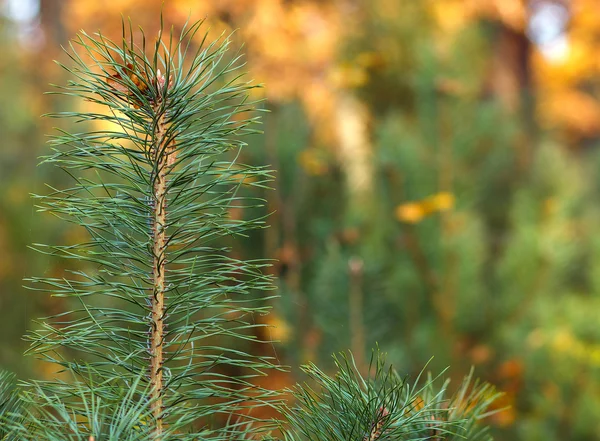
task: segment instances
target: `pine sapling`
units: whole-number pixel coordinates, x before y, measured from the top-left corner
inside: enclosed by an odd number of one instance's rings
[[[57,365],[68,374],[65,380],[31,382],[27,398],[31,404],[30,425],[23,432],[26,439],[79,439],[85,432],[96,441],[103,439],[172,439],[220,439],[224,436],[246,439],[265,428],[263,421],[254,421],[256,408],[271,405],[272,393],[257,386],[254,379],[274,367],[272,358],[255,356],[247,352],[251,342],[260,343],[257,315],[266,313],[266,293],[272,288],[270,278],[262,273],[265,261],[245,261],[234,258],[224,238],[244,236],[249,230],[264,227],[261,219],[244,220],[229,215],[232,209],[240,210],[261,205],[262,201],[241,195],[249,187],[262,187],[270,178],[267,169],[243,164],[244,137],[255,132],[254,103],[248,99],[252,83],[243,80],[239,55],[230,56],[228,38],[209,42],[200,22],[185,26],[179,35],[160,33],[151,42],[142,31],[123,26],[123,38],[117,43],[101,35],[80,34],[67,51],[71,62],[63,66],[72,78],[58,93],[78,98],[83,110],[50,115],[75,122],[52,139],[54,153],[43,161],[65,169],[74,184],[69,188],[53,188],[49,195],[37,196],[39,208],[83,228],[88,239],[76,244],[35,246],[40,251],[78,262],[61,277],[31,278],[32,287],[66,299],[73,309],[42,320],[37,330],[30,333],[31,352]]]

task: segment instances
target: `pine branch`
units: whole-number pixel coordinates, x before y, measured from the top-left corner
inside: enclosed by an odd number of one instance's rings
[[[295,400],[294,404],[281,408],[289,425],[283,429],[286,441],[337,441],[358,440],[367,441],[412,439],[416,440],[435,439],[454,440],[465,439],[470,441],[491,440],[486,434],[486,427],[480,425],[480,420],[488,415],[487,409],[498,396],[491,386],[472,383],[472,374],[468,376],[457,394],[451,398],[447,396],[448,381],[439,388],[436,379],[429,378],[424,385],[419,385],[421,375],[412,384],[397,374],[385,361],[385,356],[374,351],[369,368],[370,376],[364,379],[360,374],[353,358],[342,354],[333,358],[338,371],[333,377],[328,375],[312,364],[302,367],[310,379],[310,383],[298,385],[290,391]]]

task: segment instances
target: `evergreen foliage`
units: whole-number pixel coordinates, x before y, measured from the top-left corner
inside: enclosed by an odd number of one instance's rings
[[[229,209],[251,207],[261,202],[237,196],[241,185],[262,186],[270,178],[265,168],[247,166],[235,160],[244,144],[239,138],[254,132],[248,91],[254,86],[241,79],[239,57],[227,57],[228,40],[208,42],[206,35],[196,49],[194,41],[202,22],[186,26],[179,37],[159,35],[156,41],[148,42],[142,30],[140,45],[134,42],[131,26],[119,43],[82,33],[67,51],[74,65],[67,68],[74,79],[57,93],[79,97],[104,109],[50,115],[98,125],[86,125],[84,131],[73,133],[63,131],[51,140],[56,152],[43,161],[61,167],[74,179],[74,186],[37,197],[39,208],[84,228],[90,240],[77,244],[35,246],[42,252],[87,263],[86,268],[57,277],[31,278],[32,287],[77,301],[75,309],[42,320],[39,330],[29,333],[30,351],[74,374],[76,382],[35,382],[33,396],[42,396],[42,409],[38,427],[48,439],[60,438],[63,428],[56,418],[78,425],[83,414],[89,436],[122,439],[122,424],[139,424],[130,415],[142,415],[150,409],[154,436],[161,440],[174,430],[180,439],[218,439],[221,435],[208,429],[209,423],[236,416],[227,430],[248,431],[249,409],[266,405],[272,394],[255,386],[251,379],[274,367],[271,358],[254,356],[232,346],[235,340],[258,341],[254,315],[266,312],[265,302],[253,302],[252,293],[271,289],[271,279],[261,273],[264,261],[240,261],[218,239],[227,236],[243,236],[248,230],[262,227],[262,220],[240,220],[229,217]],[[109,406],[123,401],[123,389],[137,405],[125,404],[121,413]],[[73,440],[82,429],[72,427]],[[104,423],[111,430],[98,433]],[[36,438],[41,435],[34,431],[26,437]]]
[[[353,358],[342,354],[333,357],[337,372],[332,378],[312,363],[304,366],[303,370],[311,380],[311,384],[297,385],[290,393],[295,399],[295,405],[285,408],[284,413],[292,429],[286,433],[286,439],[291,441],[300,440],[342,441],[351,440],[373,441],[378,440],[420,440],[431,439],[485,441],[493,439],[487,434],[487,428],[477,427],[477,422],[486,416],[486,410],[498,395],[490,385],[473,383],[471,376],[467,376],[455,396],[448,396],[447,381],[440,387],[436,384],[438,379],[429,378],[422,383],[420,375],[412,385],[407,378],[403,378],[387,364],[384,355],[374,351],[369,368],[373,375],[363,378]]]
[[[269,108],[274,111],[264,115],[266,136],[250,137],[240,159],[255,164],[271,164],[277,172],[276,192],[264,189],[270,207],[244,211],[244,217],[276,211],[268,221],[273,227],[246,240],[224,238],[217,243],[234,246],[236,257],[279,257],[280,294],[275,315],[263,320],[280,324],[278,354],[291,366],[312,361],[330,375],[331,353],[350,347],[357,356],[377,340],[399,372],[416,374],[433,354],[432,371],[451,365],[452,373],[467,372],[470,365],[506,392],[501,403],[512,408],[492,419],[496,440],[600,440],[600,330],[596,324],[600,300],[599,208],[597,121],[587,61],[595,57],[570,57],[560,63],[545,61],[529,43],[532,93],[540,100],[530,127],[532,112],[504,108],[503,80],[496,89],[496,80],[527,73],[506,59],[505,16],[484,6],[484,16],[473,14],[472,2],[435,0],[398,3],[393,0],[368,0],[350,14],[346,8],[337,9],[328,2],[305,2],[277,9],[277,20],[271,13],[276,2],[242,2],[231,9],[222,2],[191,2],[214,16],[216,25],[240,26],[248,40],[251,70],[269,84]],[[62,85],[65,72],[55,73],[49,64],[61,39],[77,28],[115,30],[110,23],[119,8],[143,22],[153,21],[161,4],[134,0],[112,2],[108,9],[100,2],[48,1],[26,29],[44,34],[43,42],[33,34],[23,35],[22,23],[0,13],[1,50],[0,71],[0,181],[4,190],[0,202],[0,299],[4,313],[0,344],[1,367],[18,372],[19,378],[53,377],[48,366],[30,357],[22,358],[22,336],[31,318],[77,307],[77,299],[25,295],[21,289],[23,273],[62,278],[65,268],[95,273],[96,265],[26,251],[30,241],[71,244],[82,240],[82,227],[33,213],[27,195],[46,182],[61,190],[72,180],[57,167],[35,167],[42,136],[55,121],[38,119],[39,113],[53,109],[97,108],[74,97],[39,96],[49,80]],[[334,99],[341,81],[343,92],[357,96],[368,108],[374,191],[368,208],[360,204],[361,212],[371,214],[359,224],[348,189],[331,115],[340,109]],[[582,7],[574,8],[568,39],[578,50],[596,21],[578,19],[596,8],[591,0],[582,0]],[[427,211],[430,200],[442,192],[452,195],[454,204],[447,212]],[[166,16],[177,23],[189,0],[173,0],[164,5]],[[256,354],[253,342],[226,340],[221,344]],[[358,290],[363,296],[362,315],[357,319],[349,300]],[[74,134],[91,126],[60,120],[60,127]],[[59,349],[65,360],[87,358],[78,351]],[[397,216],[403,207],[415,208],[412,220]],[[66,390],[78,382],[68,372],[62,376]],[[337,52],[327,53],[326,35],[334,37]],[[363,261],[359,277],[350,271],[349,262]],[[284,373],[272,381],[289,384],[295,377]],[[92,299],[92,303],[113,307],[112,299]],[[239,194],[257,194],[255,188],[241,188]],[[262,28],[267,17],[278,25]],[[519,30],[511,27],[509,36],[518,38]],[[582,51],[596,50],[585,41]],[[109,67],[107,77],[118,73]]]
[[[22,424],[24,419],[23,414],[23,401],[19,395],[19,391],[16,385],[16,378],[14,374],[6,372],[0,372],[0,440],[5,440],[12,439],[16,427]]]
[[[267,261],[235,259],[225,238],[246,236],[249,230],[265,226],[261,218],[246,219],[231,215],[232,210],[260,208],[262,201],[240,194],[243,186],[264,188],[271,176],[265,167],[245,165],[239,158],[245,143],[239,138],[254,132],[249,95],[252,84],[241,79],[239,56],[228,57],[229,39],[208,42],[206,34],[195,48],[202,22],[186,26],[178,37],[160,34],[155,42],[148,42],[142,30],[140,44],[134,42],[132,28],[123,28],[123,39],[118,44],[100,35],[81,34],[68,51],[73,67],[62,66],[75,78],[58,92],[92,102],[94,109],[50,115],[84,124],[80,132],[61,131],[52,141],[55,153],[43,160],[62,168],[75,183],[69,188],[52,188],[50,195],[36,197],[40,209],[84,229],[87,240],[73,244],[35,246],[40,252],[77,261],[80,268],[61,275],[30,279],[31,288],[69,299],[75,308],[43,319],[29,335],[31,353],[58,366],[59,374],[55,380],[26,382],[20,398],[12,391],[8,377],[0,378],[0,392],[8,397],[1,410],[5,439],[38,440],[245,440],[274,437],[276,425],[286,440],[346,440],[490,439],[475,427],[496,395],[491,388],[466,381],[454,397],[447,398],[447,382],[440,386],[430,378],[418,387],[420,377],[412,384],[395,373],[379,353],[374,354],[366,379],[351,356],[333,357],[339,372],[333,378],[311,363],[303,368],[310,381],[289,391],[295,401],[285,406],[277,393],[259,386],[255,379],[278,367],[273,357],[253,355],[248,348],[263,344],[256,315],[266,313],[272,279],[262,273]],[[260,408],[279,410],[288,424],[261,418]]]

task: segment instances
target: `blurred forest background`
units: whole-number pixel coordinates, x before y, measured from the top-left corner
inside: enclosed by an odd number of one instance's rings
[[[162,7],[166,24],[179,30],[187,19],[207,18],[213,36],[235,30],[236,46],[243,42],[250,76],[266,86],[259,93],[265,99],[264,134],[250,139],[243,161],[271,165],[276,172],[274,191],[265,192],[271,227],[234,244],[239,257],[278,258],[273,268],[281,298],[273,302],[274,312],[268,317],[280,362],[293,366],[310,360],[328,367],[331,352],[350,348],[363,368],[377,343],[401,373],[418,373],[430,358],[433,372],[450,365],[449,377],[462,377],[474,364],[477,375],[496,384],[505,394],[498,407],[511,406],[489,420],[498,440],[600,440],[600,100],[600,7],[597,0],[166,0]],[[68,182],[68,177],[51,167],[37,167],[38,157],[49,152],[44,140],[56,122],[39,116],[46,112],[90,104],[42,94],[67,79],[53,61],[69,62],[60,49],[80,28],[120,39],[122,14],[154,36],[159,24],[161,0],[0,0],[0,359],[0,367],[17,372],[21,377],[53,375],[44,364],[23,356],[22,335],[35,318],[64,311],[63,300],[29,292],[22,287],[24,276],[62,274],[66,264],[28,250],[31,242],[69,243],[77,233],[59,220],[35,212],[29,193],[44,193],[44,182]],[[298,379],[296,370],[269,379],[275,387],[287,386]],[[232,217],[252,215],[232,210]]]

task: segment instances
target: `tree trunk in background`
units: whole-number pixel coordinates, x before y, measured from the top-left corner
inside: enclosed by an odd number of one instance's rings
[[[515,146],[517,150],[516,155],[520,170],[526,170],[531,161],[531,146],[536,134],[535,117],[535,106],[532,87],[531,50],[531,42],[523,31],[518,31],[500,22],[497,26],[497,33],[494,49],[488,88],[489,92],[501,102],[508,112],[520,114],[523,124],[523,136]]]
[[[346,179],[346,192],[349,210],[352,219],[360,223],[369,218],[370,214],[368,208],[372,202],[374,178],[374,172],[371,143],[369,129],[369,115],[367,106],[350,93],[342,91],[337,104],[336,124],[338,144],[338,158]]]
[[[44,91],[49,89],[48,83],[59,84],[62,73],[59,68],[53,60],[60,60],[64,61],[61,54],[61,46],[66,47],[69,39],[63,21],[63,8],[65,4],[65,0],[40,0],[40,26],[43,37],[43,42],[38,50],[44,54],[43,57],[35,57],[31,61],[35,67],[32,71],[39,89]],[[50,112],[58,111],[54,95],[43,95],[41,99],[45,100],[44,108]],[[42,120],[42,124],[47,124],[43,131],[47,132],[54,124],[47,118]]]
[[[45,46],[44,50],[55,50],[51,48],[58,48],[66,42],[67,38],[62,19],[62,13],[64,4],[64,0],[40,0],[40,20],[45,39]]]
[[[357,224],[362,229],[370,224],[369,220],[373,218],[374,184],[374,178],[373,149],[369,126],[370,116],[366,105],[348,91],[341,91],[338,100],[335,117],[338,145],[338,158],[345,176],[347,209],[351,222]],[[366,337],[364,322],[364,316],[362,284],[363,262],[361,256],[353,256],[349,262],[349,328],[351,348],[358,368],[361,372],[366,373],[367,365],[365,357]]]

